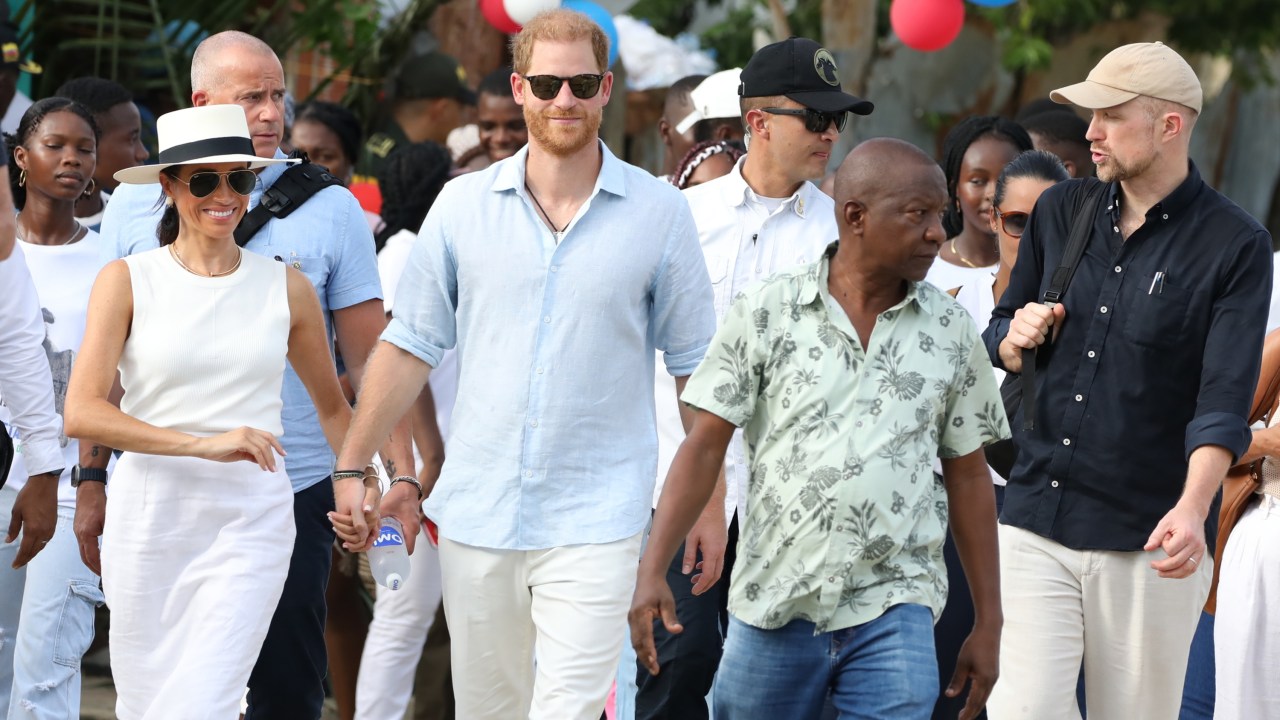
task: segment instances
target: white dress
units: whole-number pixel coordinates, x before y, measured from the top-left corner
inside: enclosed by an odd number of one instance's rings
[[[990,266],[974,268],[952,264],[938,255],[924,279],[945,292],[960,287],[989,281],[999,267],[998,263]]]
[[[186,457],[166,457],[127,452],[122,456],[111,479],[102,549],[103,587],[112,615],[110,641],[119,719],[236,719],[240,700],[284,585],[295,532],[292,489],[279,456],[272,474],[247,461],[223,463]],[[154,425],[207,437],[245,425],[281,435],[281,386],[285,364],[290,320],[284,265],[246,251],[236,272],[221,278],[199,277],[181,269],[165,247],[127,257],[134,304],[132,325],[120,362],[124,413]]]

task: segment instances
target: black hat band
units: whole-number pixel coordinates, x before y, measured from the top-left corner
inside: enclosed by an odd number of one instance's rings
[[[225,136],[199,140],[181,144],[162,150],[159,155],[158,163],[163,165],[183,163],[200,158],[228,155],[256,155],[250,139],[239,136]]]

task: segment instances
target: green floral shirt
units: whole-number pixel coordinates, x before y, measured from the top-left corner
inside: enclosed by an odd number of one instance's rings
[[[741,621],[765,629],[780,628],[796,618],[813,622],[821,634],[871,621],[895,604],[914,603],[930,607],[937,618],[946,602],[947,584],[942,549],[947,526],[947,497],[930,468],[934,457],[955,458],[1010,435],[986,351],[963,307],[928,283],[912,283],[903,301],[879,315],[865,352],[848,317],[827,292],[828,269],[834,243],[820,261],[773,276],[737,299],[682,396],[683,401],[744,428],[750,472],[747,504],[730,591],[730,611]]]

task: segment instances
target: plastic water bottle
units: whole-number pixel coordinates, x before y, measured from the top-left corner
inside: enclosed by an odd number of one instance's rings
[[[368,551],[372,574],[378,584],[393,591],[400,589],[410,572],[410,563],[406,548],[401,524],[394,517],[382,517],[377,538],[372,548]]]

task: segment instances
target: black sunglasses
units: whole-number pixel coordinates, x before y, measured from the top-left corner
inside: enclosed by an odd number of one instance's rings
[[[1019,238],[1023,235],[1029,218],[1029,214],[1025,212],[1013,212],[1003,213],[997,208],[993,207],[993,211],[996,215],[1004,232],[1012,237]]]
[[[215,192],[224,176],[227,180],[228,186],[239,195],[246,196],[250,195],[256,184],[257,175],[252,171],[247,169],[241,169],[221,173],[208,171],[194,173],[189,180],[183,180],[175,175],[170,175],[174,179],[187,185],[192,196],[196,198],[204,198]]]
[[[797,109],[791,108],[765,107],[762,111],[770,114],[796,116],[803,117],[805,128],[809,131],[815,133],[824,133],[833,122],[838,132],[842,132],[847,122],[848,116],[846,112],[825,112],[814,110],[810,108]]]
[[[558,96],[563,84],[567,82],[573,95],[580,99],[589,99],[597,95],[600,89],[604,74],[581,74],[566,78],[552,75],[535,75],[523,76],[529,83],[530,88],[535,97],[544,101],[553,99]]]

